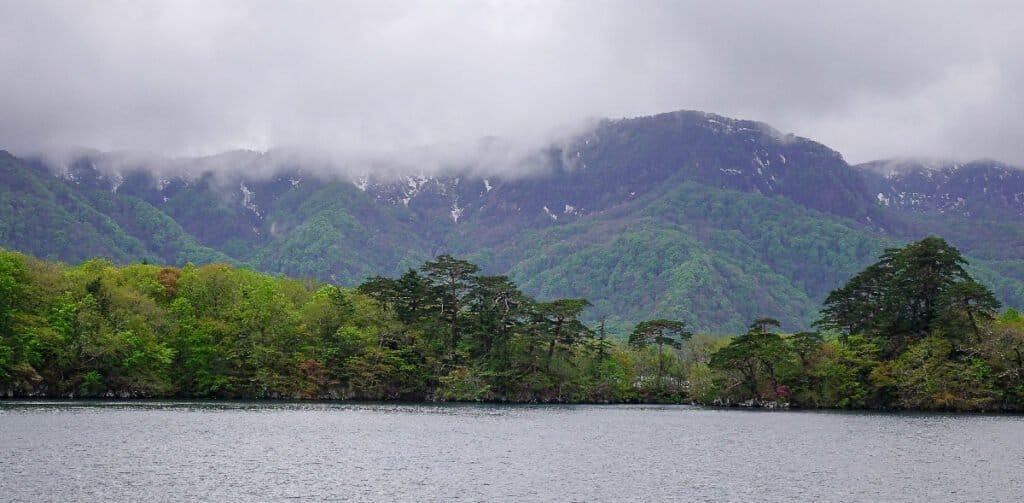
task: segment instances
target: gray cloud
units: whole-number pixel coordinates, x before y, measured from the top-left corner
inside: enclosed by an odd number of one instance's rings
[[[679,109],[697,109],[767,122],[778,128],[822,141],[856,162],[887,156],[922,155],[955,158],[993,157],[1024,165],[1020,134],[1024,129],[1024,31],[1024,4],[1017,2],[749,2],[745,1],[675,2],[395,2],[125,1],[63,2],[0,0],[0,147],[23,152],[67,146],[153,151],[173,155],[198,155],[238,148],[290,147],[325,153],[371,153],[426,145],[459,143],[494,134],[524,147],[556,136],[589,118],[645,115]]]

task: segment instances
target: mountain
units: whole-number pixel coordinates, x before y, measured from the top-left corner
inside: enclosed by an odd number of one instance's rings
[[[582,134],[550,144],[500,171],[489,164],[504,147],[496,138],[480,143],[477,155],[444,164],[378,161],[332,169],[279,152],[231,152],[207,158],[175,159],[88,152],[63,165],[0,154],[0,245],[46,258],[76,262],[97,254],[118,261],[147,260],[177,264],[222,261],[293,276],[306,276],[350,286],[374,274],[395,275],[440,253],[454,253],[483,265],[487,273],[506,274],[537,297],[585,297],[591,300],[590,321],[605,317],[613,333],[624,334],[640,319],[655,317],[683,318],[694,330],[740,332],[755,316],[775,316],[790,330],[808,328],[825,296],[889,247],[937,233],[965,251],[975,276],[989,283],[1007,305],[1024,306],[1024,225],[1020,224],[1021,171],[992,161],[932,166],[910,161],[881,161],[851,167],[838,152],[811,140],[781,133],[764,124],[699,112],[684,111],[639,118],[601,121]]]
[[[915,160],[886,160],[857,165],[858,169],[876,176],[865,176],[868,186],[881,204],[901,211],[923,214],[940,214],[955,215],[974,219],[1011,220],[1024,216],[1024,170],[997,161],[987,160],[978,160],[966,163],[934,162]]]
[[[147,260],[151,261],[182,262],[186,260],[231,262],[230,257],[202,245],[169,216],[137,198],[77,184],[73,178],[60,179],[5,152],[0,150],[0,244],[47,259],[78,262],[98,255],[122,262]]]

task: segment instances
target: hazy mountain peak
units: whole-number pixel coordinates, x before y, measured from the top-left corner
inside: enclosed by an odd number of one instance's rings
[[[0,220],[32,224],[0,226],[0,245],[69,261],[96,254],[124,261],[137,257],[174,263],[235,260],[262,270],[353,284],[372,274],[393,274],[441,252],[475,257],[492,272],[515,275],[532,291],[554,296],[590,296],[605,314],[695,316],[702,298],[716,300],[708,318],[687,318],[694,326],[743,328],[753,315],[780,311],[791,328],[805,327],[819,299],[880,247],[929,228],[914,219],[921,215],[944,223],[984,217],[1014,223],[1024,214],[1024,172],[990,160],[948,165],[911,159],[887,160],[851,168],[838,152],[812,140],[782,133],[766,124],[697,111],[680,111],[644,117],[599,121],[591,129],[532,151],[531,170],[506,172],[479,164],[487,159],[507,159],[516,146],[497,138],[482,138],[466,158],[443,153],[471,151],[449,146],[408,150],[397,156],[352,160],[340,171],[330,158],[293,150],[229,151],[211,157],[175,158],[90,151],[59,169],[8,157],[0,189]],[[981,236],[974,245],[1017,261],[1014,245],[984,248],[991,239]],[[73,236],[77,246],[68,246],[66,236]],[[885,178],[889,170],[905,174]]]

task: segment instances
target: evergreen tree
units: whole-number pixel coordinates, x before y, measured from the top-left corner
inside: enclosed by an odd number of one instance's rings
[[[463,306],[463,299],[473,284],[473,275],[480,269],[476,265],[464,260],[456,259],[449,255],[444,254],[431,261],[424,264],[421,269],[425,274],[435,289],[438,301],[439,310],[450,326],[450,335],[448,343],[450,352],[454,354],[460,340],[460,316]]]
[[[779,322],[771,318],[761,318],[754,321],[746,333],[735,338],[726,346],[712,355],[710,364],[713,368],[737,374],[737,380],[728,388],[743,387],[747,392],[740,395],[773,400],[777,398],[778,382],[776,371],[777,367],[787,356],[787,345],[780,335],[769,329],[779,327]]]
[[[663,349],[666,344],[678,350],[682,347],[682,341],[691,338],[692,334],[686,331],[684,322],[676,320],[657,319],[640,322],[636,326],[629,337],[629,344],[634,347],[642,348],[652,344],[657,345],[657,377],[658,387],[662,386],[663,369],[664,365],[663,358]]]
[[[959,337],[965,327],[975,332],[979,318],[990,318],[999,305],[990,291],[985,287],[973,281],[964,268],[966,262],[957,250],[939,237],[929,237],[901,248],[886,250],[879,261],[857,275],[841,288],[829,293],[818,326],[839,330],[844,337],[855,334],[863,334],[877,341],[887,357],[897,355],[910,344],[930,335],[935,329],[944,328],[949,337]],[[955,322],[956,315],[962,317],[964,323]]]
[[[535,304],[535,309],[544,328],[543,332],[548,340],[547,359],[545,365],[545,371],[549,370],[557,345],[572,346],[593,334],[578,318],[586,307],[592,305],[585,299],[560,299],[550,302]]]

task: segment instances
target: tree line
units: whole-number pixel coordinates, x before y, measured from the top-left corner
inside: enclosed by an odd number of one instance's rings
[[[353,290],[313,281],[270,276],[222,264],[173,268],[142,264],[119,267],[97,258],[76,266],[49,263],[0,249],[0,395],[12,397],[162,397],[500,401],[523,402],[685,402],[771,406],[980,410],[1020,410],[1024,404],[1024,319],[1012,309],[1001,315],[993,293],[967,275],[961,255],[940,238],[928,238],[890,251],[827,298],[816,331],[784,335],[773,318],[755,319],[747,332],[730,338],[690,333],[682,321],[658,319],[639,322],[625,340],[607,336],[603,322],[584,323],[587,299],[536,300],[519,290],[506,276],[483,275],[477,265],[444,254],[396,278],[371,277]]]

